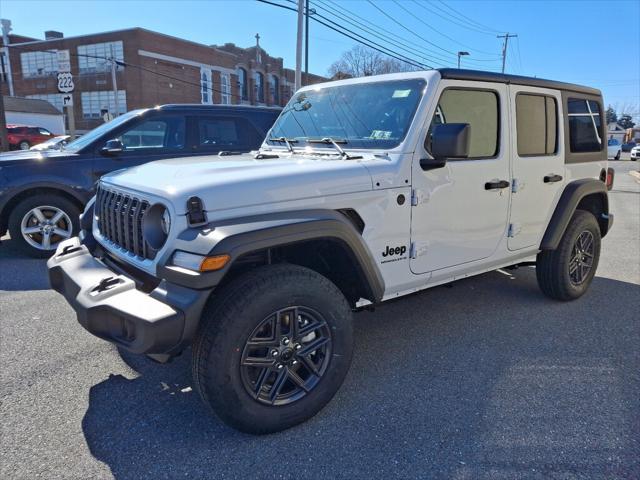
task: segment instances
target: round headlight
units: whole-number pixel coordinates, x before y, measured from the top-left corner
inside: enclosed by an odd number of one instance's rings
[[[143,219],[143,235],[144,239],[153,250],[160,250],[164,244],[167,238],[170,226],[170,214],[164,205],[157,203],[149,207],[145,213]]]

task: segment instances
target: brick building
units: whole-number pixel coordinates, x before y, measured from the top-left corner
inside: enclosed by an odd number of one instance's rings
[[[123,113],[130,110],[168,103],[181,103],[275,105],[284,106],[294,92],[294,70],[283,68],[283,59],[270,56],[260,45],[256,34],[256,45],[249,48],[242,48],[230,43],[208,46],[140,28],[63,38],[60,32],[45,32],[45,41],[16,35],[9,35],[10,62],[15,96],[47,100],[62,111],[62,97],[57,90],[56,74],[58,69],[56,50],[68,50],[75,87],[73,94],[76,128],[81,131],[93,128],[102,122],[101,110],[107,108],[111,114]],[[112,53],[117,62],[116,76],[117,100],[113,89],[111,59]],[[309,78],[303,77],[303,84],[325,81],[323,77],[309,74]],[[7,82],[2,82],[2,93],[9,95]],[[6,62],[3,57],[2,66],[6,75]]]

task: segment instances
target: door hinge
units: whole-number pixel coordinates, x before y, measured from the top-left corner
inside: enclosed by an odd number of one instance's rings
[[[412,206],[416,206],[421,203],[428,201],[429,196],[422,191],[423,190],[417,189],[413,189],[412,191],[411,200],[411,204]]]
[[[515,193],[524,189],[526,183],[516,178],[515,177],[512,181],[512,190],[511,188],[512,193]]]
[[[409,253],[410,258],[414,259],[425,254],[427,254],[426,253],[428,249],[428,242],[412,242],[410,246],[410,255]]]
[[[521,224],[517,223],[511,223],[510,225],[509,223],[508,233],[508,237],[512,238],[519,234],[521,232],[522,228]]]

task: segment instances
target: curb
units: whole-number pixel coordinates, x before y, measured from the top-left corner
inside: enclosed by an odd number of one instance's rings
[[[640,171],[635,171],[631,170],[633,171],[629,171],[629,174],[637,179],[639,179],[640,181]]]

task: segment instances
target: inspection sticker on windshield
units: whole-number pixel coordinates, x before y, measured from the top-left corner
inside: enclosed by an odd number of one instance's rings
[[[391,137],[392,132],[390,131],[377,130],[373,130],[370,136],[371,139],[383,140],[390,139]]]
[[[404,98],[409,96],[411,92],[411,89],[408,89],[404,90],[395,90],[392,96],[392,98]]]

